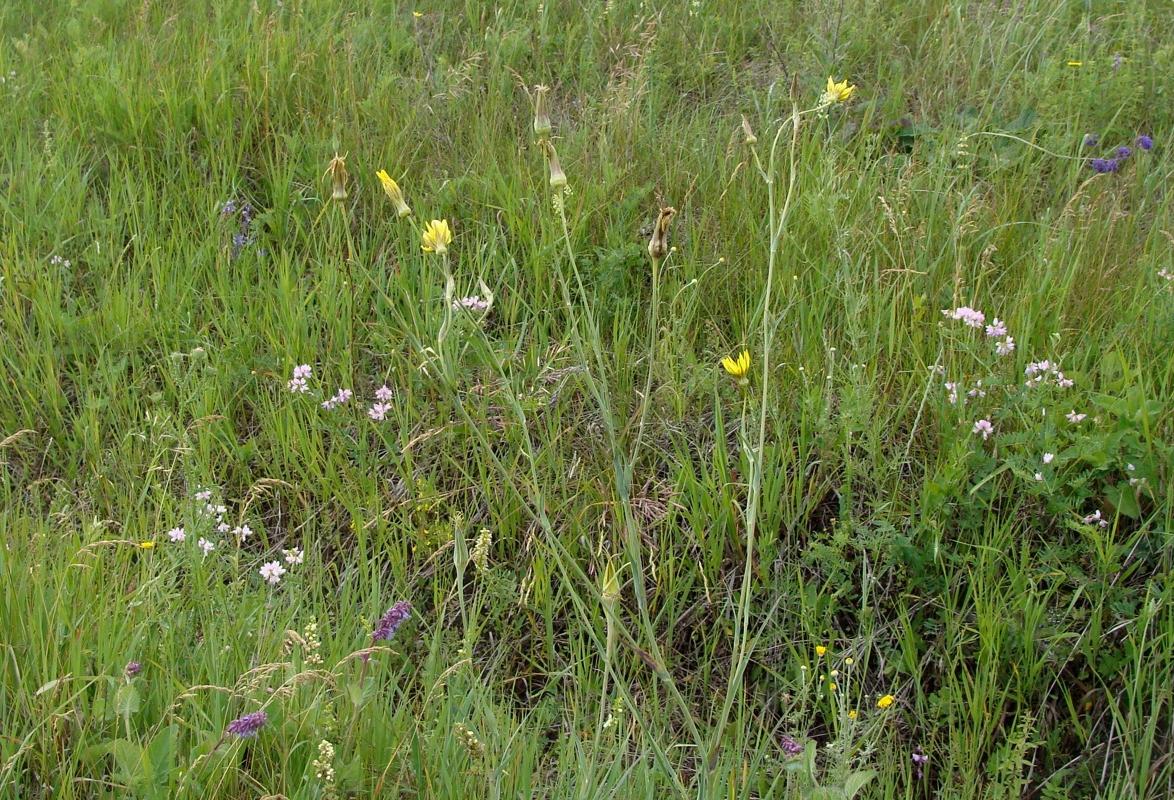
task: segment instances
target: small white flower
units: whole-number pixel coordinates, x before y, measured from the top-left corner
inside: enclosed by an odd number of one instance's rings
[[[232,533],[242,542],[252,534],[251,528],[247,525],[238,526],[232,529]]]
[[[277,585],[286,571],[279,561],[272,561],[265,563],[260,569],[258,574],[272,585]]]
[[[197,543],[198,547],[202,550],[204,555],[206,556],[215,549],[215,544],[211,541],[205,538],[200,538]]]
[[[1035,474],[1034,472],[1034,478],[1037,482],[1041,482],[1044,480],[1044,476],[1040,472],[1036,472]]]
[[[304,551],[300,548],[294,548],[292,549],[283,550],[283,554],[286,562],[291,565],[301,565],[304,561]]]
[[[211,501],[212,495],[211,490],[203,489],[204,490],[197,491],[194,498],[198,501],[207,503]]]
[[[168,531],[168,536],[170,541],[178,543],[185,541],[186,535],[185,530],[181,527],[176,527]]]
[[[1066,418],[1070,423],[1075,424],[1082,422],[1088,415],[1084,413],[1078,413],[1072,410],[1066,415]]]
[[[223,534],[228,532],[231,530],[231,526],[225,522],[220,522],[216,527],[217,532]]]
[[[1042,460],[1044,464],[1049,464],[1053,461],[1055,456],[1054,453],[1049,452],[1045,452],[1043,455]]]

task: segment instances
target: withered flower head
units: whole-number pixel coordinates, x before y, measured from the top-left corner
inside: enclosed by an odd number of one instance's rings
[[[653,232],[648,245],[648,251],[651,258],[657,262],[668,253],[668,231],[669,225],[676,212],[674,207],[661,207]]]
[[[557,153],[553,144],[548,140],[544,140],[544,147],[548,161],[550,172],[549,184],[554,189],[558,190],[567,186],[567,178],[560,164]]]
[[[337,200],[343,200],[347,199],[348,195],[346,187],[347,176],[346,163],[346,156],[341,156],[337,154],[329,162],[326,174],[330,175],[332,186],[332,199]]]
[[[547,103],[546,98],[549,88],[543,85],[537,85],[535,89],[533,131],[540,140],[551,136],[552,126],[547,110]]]

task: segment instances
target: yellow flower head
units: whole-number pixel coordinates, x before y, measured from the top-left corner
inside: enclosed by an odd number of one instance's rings
[[[848,718],[854,720],[858,717],[858,711],[854,709],[848,712]]]
[[[153,541],[143,541],[139,543],[139,548],[146,550],[154,549],[157,544]]]
[[[379,170],[377,174],[383,189],[396,208],[397,216],[401,218],[407,217],[412,213],[404,198],[403,192],[396,182],[389,175],[385,170]]]
[[[882,710],[890,707],[895,702],[895,697],[889,693],[877,699],[877,707]]]
[[[427,252],[434,252],[438,254],[446,254],[448,244],[452,243],[452,235],[447,220],[438,220],[434,219],[428,223],[422,235],[422,251]]]
[[[749,371],[751,362],[750,355],[747,350],[743,350],[738,356],[736,360],[728,356],[722,359],[721,364],[727,373],[740,381],[745,381]]]
[[[827,654],[828,647],[821,645],[815,647],[815,652],[817,657],[821,657]]]
[[[821,105],[831,105],[846,102],[850,99],[856,88],[854,85],[849,85],[847,79],[837,83],[833,77],[829,76],[827,82],[827,87],[821,98]]]
[[[843,661],[846,665],[850,666],[854,664],[854,660],[852,657],[848,657]]]

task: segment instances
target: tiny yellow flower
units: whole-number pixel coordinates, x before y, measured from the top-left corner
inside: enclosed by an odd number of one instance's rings
[[[750,355],[747,350],[743,350],[738,356],[736,360],[728,356],[722,358],[721,364],[726,372],[741,382],[745,381],[748,374],[751,362]],[[817,648],[817,654],[822,654],[819,647]]]
[[[854,664],[854,659],[851,657],[847,657],[844,661],[845,665],[850,666]]]
[[[834,692],[836,691],[838,687],[836,683],[832,682],[831,684],[830,682],[828,688],[830,692]]]
[[[153,541],[143,541],[139,543],[139,548],[146,550],[154,549],[157,544]]]
[[[383,189],[396,208],[397,215],[400,219],[411,215],[411,210],[406,202],[402,191],[394,179],[393,180],[385,170],[381,170],[376,173],[382,185]]]
[[[854,709],[848,712],[848,718],[853,720],[857,719],[858,715],[858,711]]]
[[[839,669],[835,669],[831,670],[830,675],[833,677],[838,677],[839,673]]]
[[[1067,60],[1067,66],[1075,68],[1080,68],[1083,64],[1083,62],[1079,60]]]
[[[447,246],[452,242],[452,235],[447,220],[434,220],[429,222],[422,235],[422,242],[421,247],[424,252],[443,254],[447,253]]]
[[[877,699],[877,707],[882,710],[890,707],[895,702],[895,697],[889,693]]]
[[[418,19],[423,17],[423,13],[419,11],[413,11],[412,13],[414,18]]]
[[[820,646],[816,646],[815,651],[817,657],[823,657],[827,652],[827,647],[822,645],[818,645]]]
[[[821,105],[831,105],[846,102],[850,99],[856,88],[854,85],[849,85],[847,79],[837,83],[833,77],[829,76],[827,82],[827,87],[821,98]]]

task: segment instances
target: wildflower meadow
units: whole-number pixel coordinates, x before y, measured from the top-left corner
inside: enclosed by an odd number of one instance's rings
[[[619,799],[1174,798],[1174,223],[1171,172],[1174,13],[1166,0],[803,0],[7,0],[0,20],[0,799]]]

